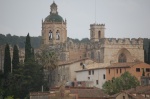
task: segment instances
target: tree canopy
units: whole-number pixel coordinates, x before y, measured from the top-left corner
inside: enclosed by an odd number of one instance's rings
[[[108,95],[112,95],[118,93],[122,90],[126,90],[132,88],[134,88],[139,85],[139,82],[136,77],[131,75],[129,72],[127,72],[123,73],[120,77],[116,78],[114,78],[111,80],[105,82],[102,87],[105,93],[110,94]]]

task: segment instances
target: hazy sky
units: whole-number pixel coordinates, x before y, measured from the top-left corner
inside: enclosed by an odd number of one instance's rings
[[[102,23],[105,24],[105,37],[109,38],[113,37],[114,38],[140,38],[138,37],[146,38],[150,38],[150,0],[96,0],[96,23],[100,24]],[[0,33],[5,34],[11,33],[12,35],[25,36],[26,36],[29,31],[30,35],[31,36],[40,36],[41,34],[41,20],[48,16],[50,11],[50,5],[52,4],[53,0],[0,0]],[[58,10],[59,14],[60,15],[65,19],[66,17],[67,23],[67,32],[69,37],[81,39],[82,38],[89,37],[90,35],[90,24],[91,24],[95,23],[95,0],[55,0],[55,2],[58,6]]]

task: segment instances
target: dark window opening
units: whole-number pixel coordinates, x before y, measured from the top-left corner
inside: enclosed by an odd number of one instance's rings
[[[91,75],[91,70],[89,70],[89,75]]]
[[[94,70],[92,70],[92,74],[94,75]]]
[[[127,61],[126,57],[124,53],[121,53],[119,56],[118,61],[119,63],[123,63]]]
[[[53,35],[51,29],[49,32],[49,40],[52,40]]]
[[[122,69],[120,67],[120,73],[122,73]]]
[[[105,74],[103,74],[103,79],[105,79]]]
[[[123,99],[125,99],[125,96],[123,96]]]
[[[99,83],[99,81],[97,79],[96,82],[97,86]]]
[[[90,77],[88,77],[88,80],[90,80]]]
[[[136,72],[140,72],[140,68],[136,68]]]
[[[98,38],[101,38],[101,31],[98,31]]]
[[[109,70],[109,75],[110,73],[110,68]]]
[[[146,68],[146,72],[150,72],[150,68]]]

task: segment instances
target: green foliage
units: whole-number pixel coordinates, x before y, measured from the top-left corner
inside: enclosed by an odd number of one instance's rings
[[[29,61],[33,61],[34,62],[35,61],[34,54],[34,49],[31,45],[29,33],[28,34],[26,38],[25,47],[25,62]]]
[[[51,78],[53,75],[52,76],[52,72],[58,65],[58,59],[59,53],[57,52],[60,52],[56,50],[58,49],[53,48],[55,49],[51,48],[46,48],[42,49],[39,53],[36,54],[36,59],[37,57],[36,61],[44,67],[45,71],[48,71],[49,74],[46,73],[45,77],[45,81],[46,81],[50,82],[48,83],[50,88],[51,84]]]
[[[91,41],[87,38],[83,38],[82,40],[77,39],[73,39],[68,37],[67,39],[68,41],[71,40],[75,43],[89,43]]]
[[[4,99],[14,99],[13,96],[9,96]]]
[[[144,62],[150,64],[150,39],[144,39],[143,43],[144,53]]]
[[[150,64],[150,44],[149,42],[148,54],[148,62],[146,62]]]
[[[10,49],[8,44],[6,44],[5,49],[4,62],[4,75],[7,76],[11,71],[11,60],[10,53]]]
[[[14,44],[13,51],[13,56],[12,63],[13,71],[18,68],[19,60],[19,51],[17,46],[15,45]]]
[[[31,46],[29,38],[29,34],[28,33],[27,44],[27,52],[30,48],[30,52],[28,52],[27,53],[27,61],[23,64],[19,64],[18,60],[18,56],[19,52],[18,51],[17,46],[14,46],[13,58],[13,62],[12,63],[14,68],[13,73],[10,73],[11,68],[8,69],[8,68],[5,67],[4,69],[5,73],[0,72],[0,97],[1,95],[3,99],[13,99],[13,98],[14,97],[14,99],[26,99],[24,98],[29,99],[29,92],[32,91],[41,91],[41,86],[47,87],[47,82],[44,81],[44,75],[43,66],[38,64],[37,62],[33,61],[34,59],[34,50]],[[7,50],[4,52],[7,52],[6,55],[8,57],[9,47],[7,43],[5,50]],[[7,58],[8,61],[9,58]],[[5,72],[8,71],[9,70],[9,72]],[[9,55],[10,57],[10,52]],[[10,65],[5,65],[8,66]],[[12,97],[9,96],[14,96]],[[29,54],[30,53],[30,56]],[[11,65],[11,62],[10,63]]]
[[[112,95],[118,93],[122,90],[126,90],[132,88],[134,88],[139,85],[139,82],[136,77],[131,75],[129,72],[126,72],[119,77],[117,78],[113,78],[110,82],[110,80],[105,82],[102,87],[103,87],[104,92],[110,95]]]
[[[0,45],[4,45],[4,44],[8,43],[12,46],[16,44],[17,46],[18,44],[19,48],[24,48],[25,46],[25,42],[24,44],[26,37],[24,36],[18,36],[14,35],[12,36],[11,34],[7,34],[6,36],[2,34],[0,34]],[[41,36],[37,36],[39,37],[31,37],[31,43],[34,48],[39,48],[41,43]]]
[[[32,56],[32,47],[31,46],[29,33],[28,33],[26,38],[25,45],[25,60],[24,61],[26,62],[31,60]]]

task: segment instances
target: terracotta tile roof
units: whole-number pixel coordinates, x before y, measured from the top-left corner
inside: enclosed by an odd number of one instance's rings
[[[103,97],[107,97],[107,95],[103,93],[104,92],[100,89],[70,89],[70,92],[73,94],[78,94],[78,97],[81,98],[94,98]]]
[[[81,59],[74,60],[66,61],[62,61],[58,63],[59,66],[66,65],[78,62],[89,59],[87,58],[83,58]]]
[[[114,63],[107,67],[105,68],[129,68],[137,64],[141,63],[142,62],[131,62],[127,63]]]
[[[126,92],[134,94],[134,93],[141,94],[148,92],[150,92],[150,85],[148,86],[138,86],[138,87],[127,90]]]

